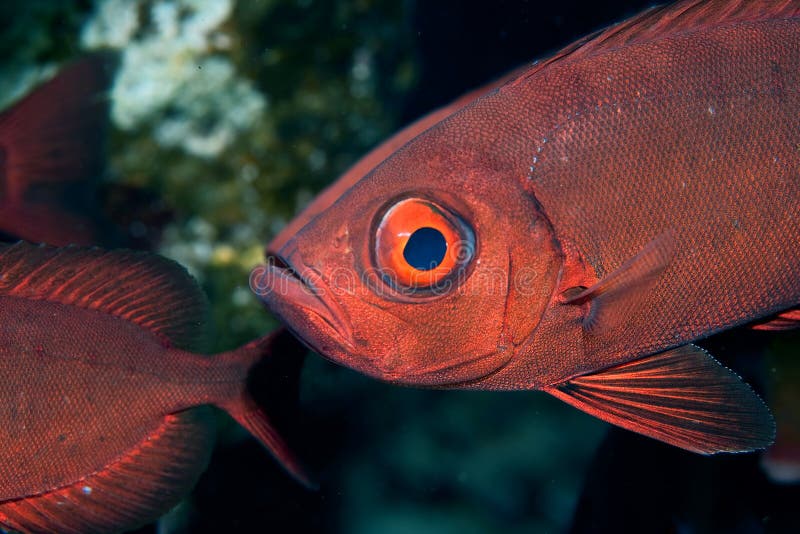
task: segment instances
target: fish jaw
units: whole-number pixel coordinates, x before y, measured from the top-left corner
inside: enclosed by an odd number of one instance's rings
[[[276,254],[270,255],[268,265],[256,267],[251,273],[250,280],[251,289],[265,304],[298,338],[312,350],[335,363],[355,369],[375,379],[393,383],[404,383],[403,357],[377,360],[364,353],[363,344],[356,341],[352,323],[336,299],[330,286],[312,269],[306,266],[296,251],[285,256]]]
[[[252,289],[260,299],[294,331],[298,333],[303,340],[331,340],[337,347],[317,346],[313,343],[307,343],[313,350],[326,354],[333,351],[352,350],[354,345],[351,324],[324,281],[309,268],[295,268],[287,264],[286,268],[271,261],[268,265],[256,267],[251,273],[250,284]],[[281,263],[288,263],[281,259]]]
[[[388,310],[373,306],[361,306],[353,308],[352,321],[344,308],[349,302],[338,302],[335,290],[323,280],[322,276],[304,264],[297,252],[283,256],[271,255],[269,264],[255,268],[251,274],[251,288],[273,313],[310,348],[335,363],[352,368],[373,378],[398,385],[433,387],[447,387],[451,384],[481,378],[507,364],[512,352],[503,347],[465,359],[457,355],[442,360],[442,355],[449,353],[445,348],[429,343],[422,359],[413,356],[412,348],[422,345],[412,329],[402,329],[402,333],[390,334],[393,325],[397,325],[397,317]],[[359,329],[379,322],[387,334],[384,339],[368,343],[358,335]]]

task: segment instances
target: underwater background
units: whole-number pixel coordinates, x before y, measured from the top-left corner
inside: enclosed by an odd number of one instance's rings
[[[278,230],[319,191],[375,145],[408,122],[515,67],[546,56],[583,35],[631,15],[653,3],[640,1],[578,2],[415,0],[100,0],[0,2],[0,110],[67,62],[93,50],[116,50],[119,64],[112,91],[108,165],[97,191],[103,211],[126,232],[126,245],[152,249],[184,264],[201,283],[213,306],[209,351],[228,350],[279,326],[248,289],[249,271],[263,260],[263,247]],[[276,422],[320,479],[321,490],[310,493],[291,480],[243,430],[226,420],[209,467],[194,492],[174,512],[140,532],[341,532],[345,533],[618,532],[799,532],[800,485],[771,483],[755,455],[703,458],[609,426],[540,392],[472,392],[411,390],[379,383],[310,354],[304,361],[272,361],[251,387],[275,413]],[[733,332],[706,343],[717,357],[760,388],[791,432],[798,432],[798,335]]]

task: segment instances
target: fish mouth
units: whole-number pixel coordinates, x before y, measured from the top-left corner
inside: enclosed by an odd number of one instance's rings
[[[296,252],[290,256],[274,254],[267,255],[267,265],[257,267],[251,274],[251,287],[258,297],[286,322],[291,330],[308,331],[306,318],[313,324],[321,322],[326,328],[328,335],[345,347],[353,349],[352,327],[343,309],[336,300],[330,288],[320,273],[302,262],[292,258],[298,256]],[[321,353],[328,352],[313,346],[311,348]],[[305,336],[300,336],[308,343]]]

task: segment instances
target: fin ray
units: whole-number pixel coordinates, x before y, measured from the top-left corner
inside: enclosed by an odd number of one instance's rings
[[[751,326],[752,329],[769,331],[788,330],[798,328],[800,328],[800,308],[794,308],[785,311],[766,319]]]
[[[204,409],[193,409],[182,413],[167,416],[156,430],[141,441],[136,447],[108,466],[68,486],[30,497],[0,503],[0,525],[6,528],[32,533],[58,532],[66,534],[84,534],[126,530],[154,520],[175,505],[195,483],[208,460],[214,439],[213,421]]]
[[[742,452],[765,448],[774,440],[775,424],[767,407],[746,383],[697,346],[687,345],[661,353],[623,364],[598,372],[576,377],[546,389],[554,396],[588,413],[608,422],[691,451],[706,454],[722,452]]]
[[[240,389],[231,396],[216,403],[257,439],[289,474],[308,488],[316,488],[315,482],[275,428],[266,412],[256,402],[248,390],[248,379],[243,379]],[[281,329],[268,335],[253,341],[235,350],[218,356],[224,360],[239,362],[241,367],[249,374],[253,365],[264,358],[273,356],[277,349],[292,354],[303,346],[287,331]]]
[[[106,54],[95,54],[68,66],[0,116],[0,153],[5,156],[0,163],[0,176],[5,176],[4,193],[13,202],[21,202],[31,184],[87,180],[96,178],[104,163],[104,142],[108,113],[108,99],[103,95],[110,83],[110,73],[113,68],[113,56]]]
[[[673,232],[669,231],[658,236],[648,243],[640,252],[590,287],[563,300],[563,304],[581,304],[588,301],[590,306],[583,322],[584,330],[588,333],[596,335],[612,331],[636,311],[647,295],[647,291],[669,264],[675,252],[675,240]]]
[[[92,248],[38,246],[21,242],[0,248],[0,296],[12,296],[36,300],[45,300],[104,312],[132,322],[162,337],[174,345],[184,348],[195,348],[205,334],[204,323],[207,308],[206,297],[186,270],[177,263],[154,254],[122,250],[108,251]]]

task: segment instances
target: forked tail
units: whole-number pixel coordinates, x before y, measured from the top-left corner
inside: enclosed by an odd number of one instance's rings
[[[265,358],[273,356],[277,351],[289,351],[298,358],[302,358],[306,350],[285,330],[280,329],[230,352],[218,356],[221,360],[233,365],[240,374],[239,387],[230,393],[226,399],[217,402],[218,406],[226,411],[241,425],[260,441],[290,474],[307,487],[315,488],[316,484],[276,430],[265,411],[256,402],[248,390],[248,377],[256,363]]]

